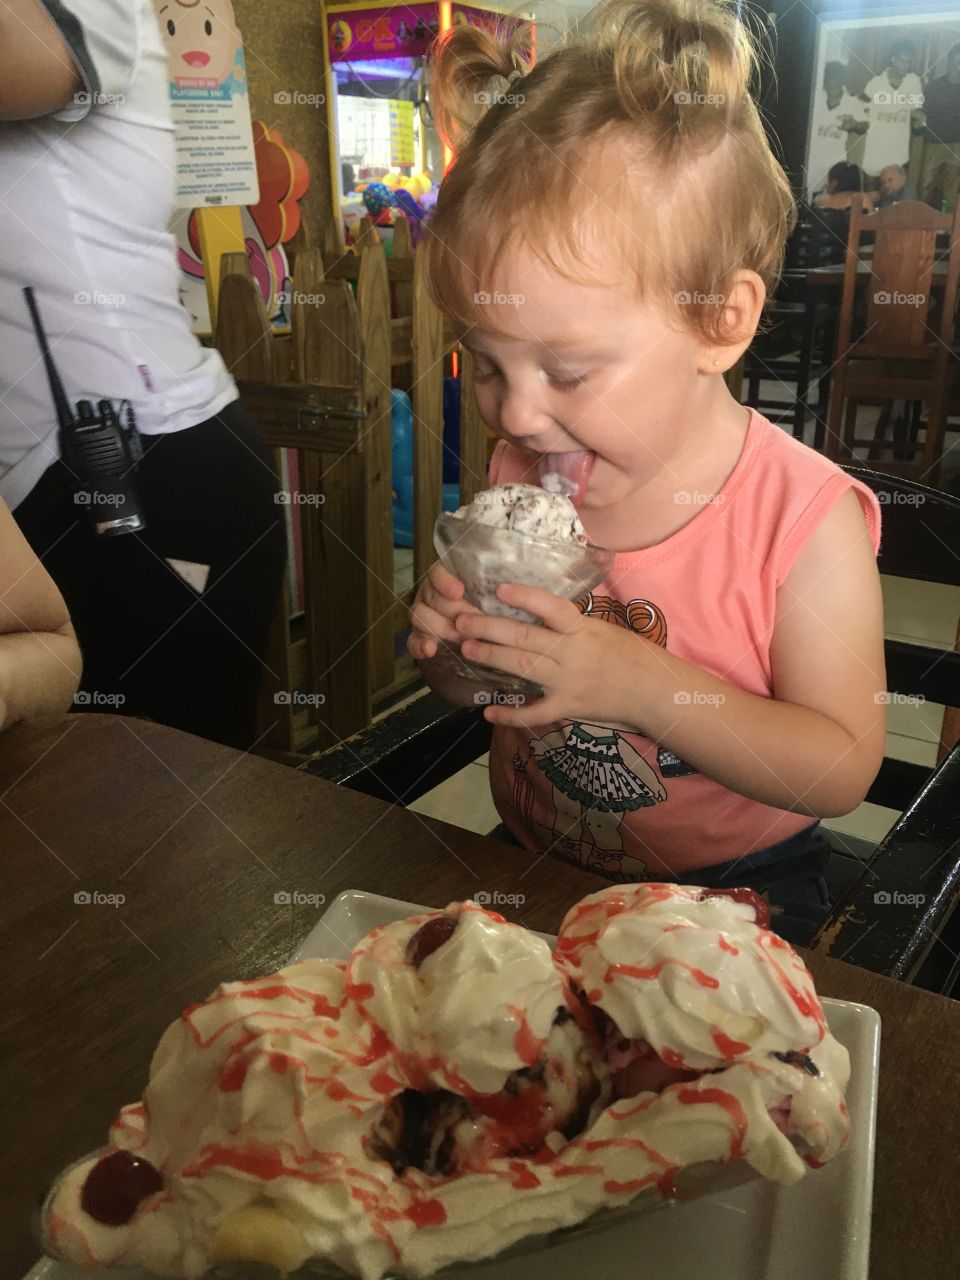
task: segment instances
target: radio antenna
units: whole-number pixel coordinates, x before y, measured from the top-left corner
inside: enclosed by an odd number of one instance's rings
[[[54,363],[42,321],[36,303],[32,287],[27,286],[23,290],[31,316],[34,329],[42,354],[59,425],[62,428],[69,428],[74,421],[61,379]]]

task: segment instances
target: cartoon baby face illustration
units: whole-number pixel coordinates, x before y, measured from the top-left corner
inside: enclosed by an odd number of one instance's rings
[[[169,72],[172,79],[197,78],[220,83],[232,74],[237,52],[242,42],[236,23],[231,0],[157,0],[158,17],[169,55]]]

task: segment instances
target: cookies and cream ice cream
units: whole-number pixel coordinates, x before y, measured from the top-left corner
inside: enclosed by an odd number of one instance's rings
[[[588,539],[573,502],[562,492],[522,483],[506,483],[478,492],[471,503],[458,509],[455,514],[459,519],[517,533],[544,541],[586,545]]]
[[[554,956],[540,939],[473,903],[457,904],[376,929],[359,943],[346,963],[310,959],[261,980],[228,984],[185,1012],[160,1040],[142,1101],[121,1110],[106,1149],[62,1174],[43,1208],[44,1237],[52,1254],[84,1266],[138,1265],[159,1276],[196,1280],[221,1263],[256,1261],[287,1275],[320,1258],[370,1280],[391,1271],[419,1278],[449,1263],[489,1256],[525,1236],[574,1224],[599,1208],[623,1204],[640,1194],[670,1194],[693,1167],[741,1160],[765,1176],[788,1184],[837,1153],[846,1136],[846,1053],[829,1035],[809,974],[789,947],[757,923],[752,906],[678,886],[644,885],[608,889],[577,904],[563,923]]]
[[[485,613],[539,625],[540,619],[528,611],[506,603],[496,594],[503,584],[533,586],[573,601],[600,584],[614,559],[610,553],[590,544],[574,503],[561,486],[553,491],[532,484],[508,483],[480,491],[470,504],[438,518],[434,532],[435,547],[446,569],[463,583],[465,601]],[[477,705],[479,695],[509,693],[532,703],[544,693],[535,682],[464,659],[459,644],[441,642],[436,655],[418,663],[429,686],[455,705]]]
[[[439,517],[435,531],[435,544],[445,566],[464,583],[466,600],[486,613],[532,622],[537,620],[530,613],[507,605],[496,595],[499,585],[509,583],[535,586],[572,599],[598,584],[613,557],[590,544],[575,507],[568,496],[529,484],[508,483],[480,491],[469,505]]]

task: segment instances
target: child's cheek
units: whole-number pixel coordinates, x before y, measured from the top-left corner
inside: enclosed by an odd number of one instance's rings
[[[486,384],[477,384],[474,396],[479,416],[482,420],[495,434],[500,435],[500,403],[498,395]]]

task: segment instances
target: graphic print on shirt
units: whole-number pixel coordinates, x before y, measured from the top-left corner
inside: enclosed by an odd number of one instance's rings
[[[536,832],[542,847],[613,880],[634,881],[646,878],[646,863],[625,853],[621,828],[626,814],[665,801],[668,794],[658,773],[635,749],[624,734],[610,727],[584,722],[575,722],[531,741],[526,761],[517,753],[514,758],[514,805],[527,826]],[[582,613],[625,628],[666,648],[667,624],[661,609],[649,601],[637,599],[625,604],[611,597],[590,593],[575,602]],[[542,827],[532,816],[532,787],[526,774],[534,762],[552,786],[553,828]],[[666,776],[695,772],[674,754],[661,748],[657,755]]]

